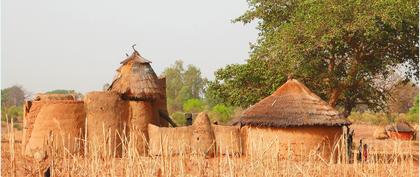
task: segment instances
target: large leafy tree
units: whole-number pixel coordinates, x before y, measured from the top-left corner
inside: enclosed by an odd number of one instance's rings
[[[209,85],[209,93],[214,99],[229,100],[238,99],[227,103],[241,106],[248,105],[256,100],[254,98],[267,96],[272,90],[272,86],[277,84],[267,80],[257,81],[261,83],[261,91],[254,92],[247,89],[255,85],[252,79],[259,77],[274,77],[276,81],[282,81],[289,73],[303,82],[334,107],[342,106],[344,115],[348,116],[356,105],[361,104],[368,105],[371,110],[380,110],[386,107],[387,91],[377,85],[379,79],[385,79],[396,69],[404,72],[403,76],[405,81],[411,79],[418,80],[418,0],[370,0],[364,1],[344,0],[340,1],[332,0],[315,1],[311,0],[294,1],[290,0],[249,0],[250,9],[234,21],[247,23],[258,21],[259,37],[257,41],[251,48],[251,54],[247,64],[227,66],[216,73],[216,79]],[[250,65],[250,63],[277,63],[278,67],[267,66],[263,64],[257,65]],[[241,78],[242,71],[247,71],[251,78]],[[247,67],[262,67],[251,69],[243,69]],[[228,85],[237,85],[243,87],[232,87]]]
[[[206,78],[202,77],[201,72],[197,67],[192,65],[188,65],[184,69],[184,65],[182,60],[177,60],[174,64],[164,70],[163,74],[166,76],[166,83],[167,88],[166,90],[168,105],[169,112],[180,111],[183,109],[183,105],[187,100],[192,99],[201,99],[203,95],[205,86],[207,81]]]

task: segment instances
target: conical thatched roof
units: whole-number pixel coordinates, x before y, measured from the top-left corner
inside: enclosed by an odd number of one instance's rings
[[[389,125],[385,127],[386,131],[399,132],[413,132],[414,130],[414,129],[409,123],[405,122],[399,122],[399,123],[391,125]]]
[[[239,119],[234,120],[233,124],[273,127],[307,126],[321,125],[328,126],[339,126],[352,124],[350,122],[341,117],[338,112],[319,97],[310,91],[305,85],[294,79],[290,79],[271,95],[263,99],[243,112]]]
[[[125,97],[129,99],[140,100],[154,100],[164,95],[163,93],[164,91],[160,85],[159,86],[159,81],[157,76],[150,65],[151,62],[142,57],[139,53],[135,50],[131,56],[121,62],[122,66],[117,69],[117,75],[116,77],[108,89],[108,90],[115,91],[121,94]]]

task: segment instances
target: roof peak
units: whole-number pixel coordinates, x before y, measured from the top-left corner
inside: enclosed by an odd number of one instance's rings
[[[138,62],[144,64],[152,63],[152,62],[148,60],[141,56],[139,52],[136,50],[134,50],[132,54],[127,58],[120,63],[120,64],[124,64],[123,65],[127,63],[128,61],[135,60],[133,61]]]
[[[308,88],[303,84],[297,80],[292,78],[290,79],[276,90],[273,94],[274,95],[278,96],[286,94],[301,94],[317,98],[317,99],[321,99]]]

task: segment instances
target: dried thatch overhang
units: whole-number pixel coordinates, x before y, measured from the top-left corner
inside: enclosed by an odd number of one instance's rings
[[[239,118],[232,121],[231,124],[244,126],[245,125],[261,127],[276,127],[280,128],[289,127],[312,126],[346,126],[352,123],[341,116],[338,112],[319,97],[309,90],[305,85],[294,79],[290,79],[280,87],[271,95],[263,99],[254,105],[245,110]]]
[[[112,83],[108,89],[110,91],[115,91],[121,94],[123,98],[128,100],[141,101],[153,101],[162,98],[164,95],[164,91],[162,87],[159,83],[159,79],[150,65],[150,61],[144,58],[135,50],[130,57],[121,62],[122,66],[117,70],[117,75]]]

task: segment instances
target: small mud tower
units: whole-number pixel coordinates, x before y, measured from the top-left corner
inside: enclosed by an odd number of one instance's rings
[[[128,113],[128,102],[121,99],[121,97],[115,92],[106,92],[97,91],[93,92],[89,92],[84,98],[87,121],[87,129],[88,151],[91,155],[100,155],[104,157],[120,157],[122,153],[122,142],[120,137],[124,136],[125,125],[127,125]],[[101,154],[92,154],[98,152]]]
[[[108,90],[117,92],[121,95],[123,99],[129,101],[129,114],[128,127],[130,138],[130,143],[133,143],[139,154],[147,154],[147,146],[148,136],[147,127],[149,123],[158,125],[160,121],[158,110],[154,106],[160,105],[156,103],[159,100],[164,99],[164,91],[157,76],[150,65],[151,62],[142,57],[133,47],[134,51],[128,58],[121,62],[122,66],[116,71],[118,72],[116,77],[110,86]]]
[[[213,157],[215,153],[215,135],[208,116],[206,113],[202,112],[197,115],[197,116],[194,121],[192,126],[193,128],[193,133],[191,141],[192,151],[195,154],[203,154],[207,157]]]

